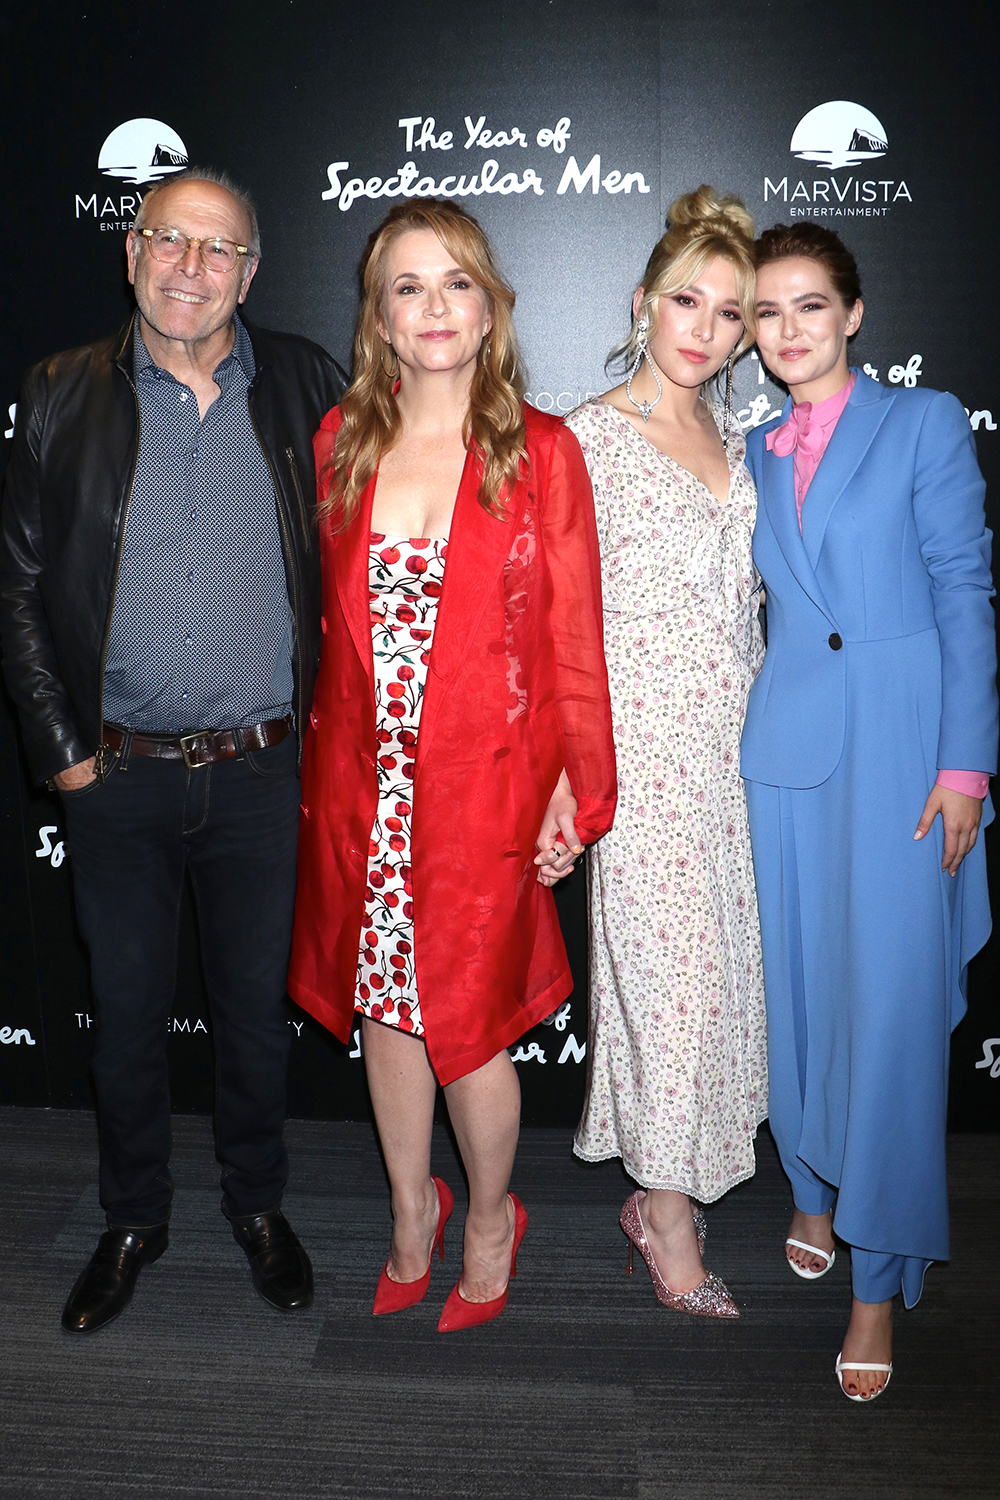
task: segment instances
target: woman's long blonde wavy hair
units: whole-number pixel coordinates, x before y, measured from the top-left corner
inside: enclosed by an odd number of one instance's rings
[[[756,323],[754,298],[756,257],[753,220],[741,200],[733,195],[719,196],[714,188],[704,185],[678,198],[668,209],[667,230],[651,251],[642,279],[643,298],[638,314],[633,313],[629,336],[608,356],[608,366],[620,362],[627,368],[633,365],[641,348],[640,320],[644,315],[649,321],[648,336],[651,340],[657,325],[657,302],[660,297],[673,295],[696,282],[708,263],[719,256],[733,265],[744,330],[733,354],[736,358],[753,345]]]
[[[399,439],[402,423],[394,393],[399,364],[378,329],[383,313],[388,252],[396,239],[409,230],[432,230],[456,263],[485,293],[493,326],[479,348],[463,430],[463,442],[480,456],[483,471],[478,500],[492,515],[503,516],[505,499],[528,464],[522,403],[524,383],[512,314],[516,296],[497,268],[489,242],[479,223],[456,204],[434,199],[395,206],[369,238],[361,264],[362,301],[355,339],[352,383],[341,399],[342,424],[337,434],[333,456],[318,476],[325,497],[318,508],[338,532],[347,528],[356,515],[362,494],[384,454]]]

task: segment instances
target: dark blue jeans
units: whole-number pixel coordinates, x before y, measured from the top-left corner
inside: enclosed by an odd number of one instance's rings
[[[110,1225],[143,1226],[167,1220],[172,1192],[167,1027],[176,992],[178,926],[185,873],[193,884],[216,1056],[216,1134],[226,1213],[234,1218],[277,1210],[287,1178],[287,1158],[282,1136],[286,1104],[289,1029],[283,1006],[294,902],[299,797],[296,738],[292,733],[277,746],[199,768],[132,755],[123,771],[117,764],[105,781],[63,795],[79,924],[90,953],[98,1026],[93,1061],[100,1130],[100,1197]]]

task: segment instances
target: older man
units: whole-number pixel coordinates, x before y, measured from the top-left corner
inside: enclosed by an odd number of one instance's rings
[[[216,1127],[224,1210],[262,1296],[284,1311],[312,1301],[312,1266],[279,1208],[288,1171],[283,1139],[289,1029],[282,1009],[294,896],[300,749],[319,654],[319,586],[313,520],[313,432],[343,390],[343,371],[321,348],[301,338],[256,330],[239,315],[260,260],[256,216],[249,200],[222,174],[192,168],[147,191],[126,249],[138,312],[117,338],[52,357],[28,372],[19,399],[0,536],[0,616],[6,680],[19,709],[28,759],[36,777],[53,781],[64,802],[79,923],[90,954],[98,1020],[93,1066],[100,1123],[100,1195],[108,1227],[66,1303],[62,1321],[67,1332],[90,1333],[124,1310],[141,1268],[166,1250],[171,1196],[167,1018],[175,996],[178,916],[185,874],[193,883],[217,1060]]]

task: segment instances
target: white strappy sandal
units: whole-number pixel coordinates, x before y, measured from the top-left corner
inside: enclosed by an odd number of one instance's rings
[[[828,1253],[819,1248],[793,1238],[787,1237],[785,1244],[799,1248],[818,1256],[826,1261],[826,1265],[818,1271],[802,1267],[786,1255],[787,1262],[795,1274],[804,1279],[811,1280],[818,1279],[826,1274],[834,1264],[836,1254],[835,1249]]]
[[[887,1388],[892,1375],[893,1368],[892,1364],[856,1362],[842,1362],[842,1350],[836,1359],[835,1370],[840,1387],[844,1395],[851,1401],[868,1403],[883,1393]],[[844,1370],[886,1372],[886,1379],[884,1385],[879,1389],[873,1392],[869,1396],[855,1395],[850,1395],[844,1388],[842,1373]]]

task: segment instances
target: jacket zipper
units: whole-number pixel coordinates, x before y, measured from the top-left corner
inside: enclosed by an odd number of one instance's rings
[[[286,516],[281,501],[281,493],[274,464],[262,440],[252,407],[252,389],[248,393],[248,412],[255,437],[269,471],[275,493],[276,507],[284,549],[287,559],[287,570],[292,582],[292,610],[296,633],[296,650],[301,656],[303,635],[302,630],[302,615],[298,573]],[[303,718],[302,707],[302,663],[300,658],[297,689],[296,722],[299,730],[300,756],[301,762],[301,739]]]
[[[293,486],[299,508],[305,548],[307,552],[311,550],[311,536],[307,512],[300,484],[293,446],[289,445],[285,450],[292,479]]]
[[[99,705],[97,743],[99,751],[103,740],[103,702],[106,660],[109,647],[113,613],[120,570],[122,560],[127,522],[137,468],[141,438],[141,411],[136,387],[126,372],[122,371],[131,387],[135,403],[137,428],[130,474],[125,488],[121,522],[110,595],[110,601],[99,667]]]

